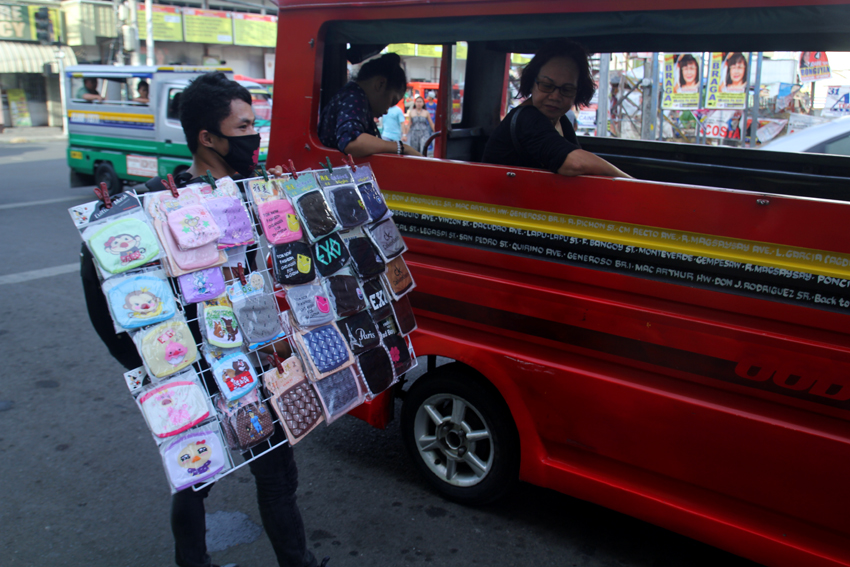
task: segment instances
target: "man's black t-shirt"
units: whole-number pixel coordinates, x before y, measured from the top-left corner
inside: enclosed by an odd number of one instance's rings
[[[542,169],[557,172],[571,151],[580,148],[575,132],[569,120],[564,116],[559,119],[564,135],[560,135],[550,120],[534,106],[524,105],[513,109],[498,126],[486,145],[482,162],[494,164]],[[518,112],[515,127],[516,145],[511,133],[511,121]]]
[[[95,330],[114,358],[128,370],[142,366],[142,361],[128,332],[116,333],[106,299],[101,289],[101,285],[92,255],[84,242],[81,248],[81,278],[89,316]],[[180,187],[205,181],[199,177],[194,178],[187,171],[175,176],[175,186]],[[166,190],[159,176],[144,183],[150,192]],[[196,319],[196,305],[187,303],[184,307],[187,320]],[[192,321],[189,325],[197,344],[202,341],[196,320]],[[253,266],[255,251],[248,254],[248,264]],[[242,177],[234,176],[235,180]]]

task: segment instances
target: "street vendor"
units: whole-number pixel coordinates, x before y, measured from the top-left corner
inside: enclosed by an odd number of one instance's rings
[[[180,116],[187,143],[193,157],[192,167],[174,179],[179,188],[202,180],[199,176],[209,171],[215,179],[227,176],[237,179],[252,176],[257,163],[260,137],[255,128],[250,93],[238,83],[218,72],[203,75],[194,80],[181,94]],[[296,502],[297,470],[291,446],[287,443],[280,425],[276,424],[274,434],[270,439],[272,445],[283,444],[250,462],[249,467],[255,478],[258,502],[263,525],[281,567],[317,567],[317,560],[306,547],[305,528]],[[175,560],[178,567],[214,567],[207,552],[204,501],[211,489],[212,485],[197,491],[188,488],[173,494],[171,508],[171,525],[175,543]],[[143,364],[128,333],[116,335],[90,253],[84,245],[82,257],[81,273],[90,317],[97,332],[115,358],[129,370]],[[164,190],[161,181],[157,177],[146,184],[150,190]],[[242,249],[237,253],[238,259],[250,267],[252,260]],[[195,304],[186,306],[187,320],[195,319]],[[201,342],[196,322],[193,331],[196,342]],[[228,265],[233,265],[234,258],[228,253]],[[208,380],[208,386],[215,391],[215,384]],[[328,557],[320,565],[326,565]]]

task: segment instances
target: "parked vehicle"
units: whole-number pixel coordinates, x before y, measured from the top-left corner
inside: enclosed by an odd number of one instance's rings
[[[815,125],[782,137],[761,146],[761,150],[788,152],[826,154],[846,156],[850,156],[850,117],[844,117],[823,124]]]
[[[439,0],[425,2],[281,0],[277,79],[288,86],[275,97],[287,120],[273,121],[269,161],[308,169],[329,156],[336,166],[343,156],[319,142],[316,126],[321,109],[347,80],[346,66],[386,45],[411,41],[442,45],[434,159],[377,154],[368,158],[410,249],[405,255],[417,286],[410,295],[418,323],[412,343],[427,372],[408,387],[383,394],[356,414],[380,426],[393,417],[393,399],[402,397],[401,431],[413,461],[431,486],[449,498],[472,504],[494,501],[519,479],[601,504],[771,566],[850,566],[850,485],[845,480],[850,451],[850,209],[850,160],[834,156],[781,154],[744,149],[582,137],[582,145],[638,179],[570,178],[543,171],[479,163],[487,138],[499,121],[509,53],[533,53],[547,38],[572,37],[596,52],[755,50],[850,50],[850,4],[819,0],[740,0],[734,4],[695,0],[681,9],[666,1],[590,3],[558,0],[478,2]],[[461,122],[451,124],[452,53],[458,41],[468,42]]]
[[[231,76],[233,70],[223,67],[132,66],[80,65],[68,67],[64,78],[69,99],[67,105],[69,125],[67,157],[71,175],[71,186],[106,183],[111,193],[120,192],[124,183],[143,182],[152,177],[179,173],[191,166],[191,157],[179,119],[179,98],[182,91],[195,76],[212,71],[222,71]],[[254,82],[242,81],[254,96],[269,97],[264,88]],[[264,161],[268,143],[268,123],[259,131],[266,142],[261,148],[260,160]],[[146,103],[139,100],[139,86],[143,81],[148,84],[149,96]],[[102,100],[86,100],[86,80]]]

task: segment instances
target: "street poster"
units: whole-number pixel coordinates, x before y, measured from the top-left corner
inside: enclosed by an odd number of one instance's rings
[[[744,52],[711,52],[709,75],[705,107],[711,109],[745,109],[748,93],[749,65],[749,52]]]
[[[233,13],[234,44],[243,46],[272,47],[276,47],[277,31],[277,16],[271,15],[264,15],[245,13]]]
[[[786,135],[789,135],[806,128],[827,122],[828,122],[832,119],[826,117],[797,113],[789,113],[787,130]]]
[[[175,6],[153,5],[152,10],[153,38],[156,41],[160,41],[183,42],[183,21],[180,8]],[[147,40],[147,31],[145,5],[140,2],[138,6],[138,20],[139,40]]]
[[[832,77],[826,52],[802,52],[800,56],[800,62],[799,71],[801,82],[811,82]]]
[[[184,8],[183,13],[185,41],[191,43],[220,44],[233,44],[233,26],[230,12],[188,8]]]
[[[663,92],[662,109],[698,109],[700,106],[701,64],[703,57],[701,53],[665,53],[664,57]]]
[[[822,116],[828,116],[837,117],[850,115],[850,86],[828,86],[824,108],[822,112]]]
[[[31,117],[29,112],[25,92],[23,89],[6,89],[12,126],[17,127],[32,127]]]

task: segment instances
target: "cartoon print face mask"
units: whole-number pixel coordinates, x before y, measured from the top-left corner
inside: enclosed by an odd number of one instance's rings
[[[274,428],[271,413],[263,402],[259,400],[256,389],[233,402],[228,402],[222,397],[217,398],[215,405],[219,413],[227,442],[232,449],[245,451],[267,439],[272,435]]]
[[[135,329],[164,321],[173,317],[176,311],[176,303],[170,287],[165,280],[146,274],[127,278],[108,290],[106,294],[110,310],[114,320],[123,329]]]
[[[212,372],[221,394],[228,402],[232,402],[251,392],[257,385],[257,377],[253,367],[246,356],[241,353],[235,353],[226,356],[212,364]]]
[[[200,204],[187,206],[168,213],[168,225],[174,239],[181,250],[191,250],[216,241],[221,237],[221,230],[206,207]]]
[[[207,343],[222,348],[235,348],[241,346],[243,342],[233,310],[224,297],[213,301],[208,304],[203,304],[202,313],[203,323],[202,327]]]
[[[219,433],[211,427],[202,427],[195,429],[189,430],[170,442],[162,443],[160,450],[167,474],[174,491],[179,491],[196,484],[202,483],[228,468],[228,462],[223,443]]]
[[[184,373],[149,389],[138,397],[138,403],[149,427],[154,435],[161,438],[173,436],[193,427],[209,417],[209,408],[206,401],[206,395],[197,381],[196,374],[193,372],[189,374]]]
[[[225,291],[225,281],[221,268],[215,267],[185,274],[178,277],[177,279],[183,299],[185,303],[197,303],[218,297]]]
[[[159,254],[160,250],[157,240],[148,224],[137,218],[123,218],[102,227],[94,227],[85,231],[83,237],[87,240],[90,250],[101,268],[111,274],[122,273],[145,264],[155,259]]]
[[[197,359],[198,353],[194,340],[187,324],[182,320],[172,320],[141,332],[134,336],[145,363],[151,374],[158,378],[164,377],[184,369]]]
[[[222,249],[237,246],[251,244],[255,241],[251,220],[248,212],[242,204],[240,199],[233,197],[225,196],[206,201],[206,205],[222,234],[218,240],[218,248]]]

